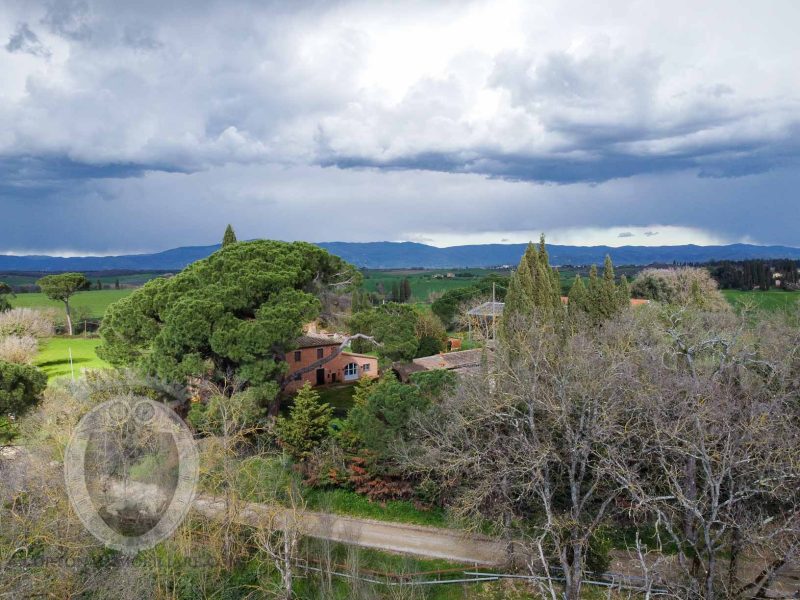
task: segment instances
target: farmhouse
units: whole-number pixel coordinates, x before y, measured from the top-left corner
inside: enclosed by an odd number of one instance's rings
[[[289,352],[286,357],[289,368],[288,377],[290,381],[286,389],[290,391],[297,391],[307,382],[314,386],[346,382],[356,382],[362,377],[374,378],[378,376],[378,359],[373,356],[342,351],[347,339],[340,335],[313,333],[309,332],[297,339],[295,350]]]

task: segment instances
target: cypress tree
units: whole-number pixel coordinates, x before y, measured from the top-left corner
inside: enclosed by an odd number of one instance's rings
[[[517,270],[512,275],[507,294],[504,315],[506,324],[514,319],[511,315],[518,314],[529,315],[535,310],[551,319],[560,316],[563,311],[561,300],[560,278],[557,271],[550,266],[544,238],[542,234],[538,248],[530,241],[520,260]]]
[[[602,284],[598,276],[597,266],[593,264],[590,269],[589,274],[586,298],[587,313],[589,314],[593,321],[598,322],[602,319],[599,308],[601,304],[602,292]]]
[[[549,282],[543,295],[543,301],[549,303],[557,314],[564,309],[561,300],[561,281],[559,273],[557,269],[550,266],[549,254],[546,249],[545,237],[542,233],[540,237],[538,257],[543,267],[547,272],[549,277]]]
[[[588,293],[579,274],[576,274],[575,278],[568,295],[569,300],[568,307],[569,312],[574,315],[580,312],[588,312]]]
[[[608,318],[612,316],[618,311],[619,303],[615,282],[615,277],[613,265],[609,255],[606,255],[604,263],[603,278],[600,288],[600,304],[598,308],[601,316],[604,318]]]
[[[412,294],[411,290],[410,281],[408,278],[404,278],[402,285],[402,292],[403,302],[408,302],[411,298]]]
[[[520,267],[512,273],[506,295],[502,323],[502,331],[507,340],[509,339],[514,330],[518,317],[522,315],[530,315],[533,310],[533,304],[530,297],[526,291],[521,280],[525,276],[529,277],[530,273],[525,271],[526,266],[521,260]],[[520,273],[526,273],[522,278]]]
[[[630,306],[630,302],[631,294],[630,286],[625,275],[621,275],[620,282],[617,293],[619,308],[623,310],[629,306]]]
[[[237,242],[237,238],[231,225],[229,223],[225,230],[222,242],[222,246],[223,248]]]
[[[535,297],[535,279],[537,270],[536,265],[538,261],[538,254],[535,247],[531,242],[521,258],[517,271],[520,280],[520,284],[524,292],[532,304]]]

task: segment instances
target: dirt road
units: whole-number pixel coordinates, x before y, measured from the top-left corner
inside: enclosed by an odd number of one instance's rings
[[[370,520],[308,511],[304,511],[298,518],[300,531],[311,537],[413,555],[445,559],[460,563],[480,565],[495,565],[503,563],[507,559],[506,544],[488,537],[474,534],[466,534],[453,530]],[[244,506],[239,513],[238,519],[244,524],[255,525],[271,518],[281,525],[293,517],[287,509],[251,503]],[[195,500],[194,509],[208,517],[219,517],[225,510],[223,501],[212,497],[200,496]]]

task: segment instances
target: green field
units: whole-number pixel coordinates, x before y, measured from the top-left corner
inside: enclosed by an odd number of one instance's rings
[[[403,270],[381,271],[365,271],[363,288],[369,292],[378,292],[381,286],[387,296],[391,293],[392,285],[400,282],[407,277],[410,283],[412,295],[411,302],[428,302],[431,292],[442,292],[453,289],[472,285],[493,271],[486,269],[471,269],[469,270]],[[458,274],[463,276],[449,278],[445,276],[449,273]]]
[[[161,272],[124,272],[120,274],[99,272],[85,272],[85,274],[94,288],[98,280],[101,282],[104,288],[113,288],[117,281],[122,286],[127,286],[138,287],[150,280],[163,275]],[[47,273],[5,272],[0,272],[0,281],[4,282],[11,286],[31,286],[35,285],[37,280]]]
[[[776,310],[787,309],[797,305],[800,296],[800,292],[788,292],[780,290],[759,291],[721,290],[725,298],[736,308],[751,304],[757,308],[771,311]]]
[[[134,289],[108,290],[94,290],[75,293],[70,302],[74,320],[78,320],[84,316],[91,319],[101,318],[110,304],[132,293]],[[13,307],[53,308],[62,313],[65,305],[61,302],[51,300],[41,293],[22,293],[9,298]]]
[[[106,362],[98,358],[95,351],[101,340],[96,338],[86,338],[78,337],[68,338],[56,337],[43,342],[35,363],[51,379],[62,376],[70,376],[72,372],[70,365],[69,352],[72,351],[72,364],[74,368],[75,378],[79,377],[83,368],[104,368],[110,366]]]

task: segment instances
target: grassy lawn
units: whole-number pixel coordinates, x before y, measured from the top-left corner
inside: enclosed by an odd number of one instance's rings
[[[372,502],[367,498],[347,489],[311,489],[305,495],[309,509],[384,521],[390,521],[437,527],[447,527],[446,513],[442,509],[423,510],[415,506],[413,502],[402,500],[390,500],[382,503]]]
[[[335,385],[317,388],[320,397],[320,401],[330,404],[334,411],[335,416],[344,418],[349,410],[353,405],[353,394],[355,390],[355,384],[346,384],[342,385]]]
[[[749,303],[753,304],[758,308],[771,311],[791,308],[796,305],[800,297],[800,293],[796,292],[788,292],[780,290],[758,291],[722,290],[722,293],[731,305],[737,308]]]
[[[100,339],[75,337],[71,338],[57,337],[45,341],[41,346],[35,364],[45,372],[49,379],[62,376],[71,376],[71,371],[69,357],[69,352],[71,348],[75,376],[79,378],[82,368],[104,368],[110,365],[96,356],[95,349],[100,343]]]
[[[73,319],[77,319],[83,308],[88,314],[89,318],[101,318],[104,314],[107,307],[112,303],[132,293],[133,289],[109,290],[96,290],[81,292],[74,295],[70,302],[73,314]],[[59,311],[59,314],[64,311],[64,303],[51,300],[41,293],[23,293],[10,298],[12,306],[17,307],[42,308],[53,308]]]

